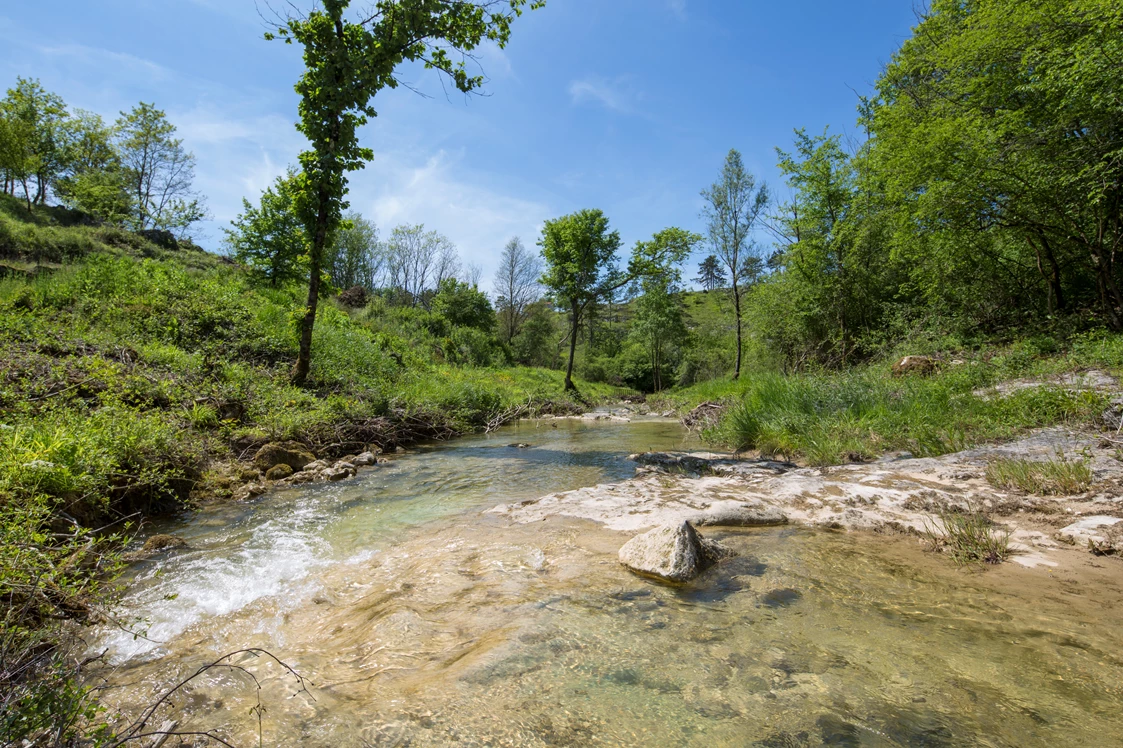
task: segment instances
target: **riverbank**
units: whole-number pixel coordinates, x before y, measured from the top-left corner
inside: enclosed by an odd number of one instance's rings
[[[572,495],[574,490],[541,490],[551,484],[629,487],[635,479],[629,450],[698,451],[670,421],[603,419],[524,421],[496,432],[415,450],[348,481],[290,487],[255,501],[213,506],[175,530],[189,545],[137,567],[130,597],[133,612],[150,620],[149,643],[111,630],[106,705],[132,715],[174,681],[227,652],[252,645],[272,650],[312,683],[306,692],[283,669],[247,654],[233,661],[262,679],[261,691],[244,675],[205,674],[159,719],[178,719],[179,729],[212,730],[239,745],[257,741],[258,722],[247,710],[263,699],[263,742],[342,746],[387,743],[419,745],[710,745],[831,743],[1044,745],[1095,744],[1120,729],[1118,684],[1123,667],[1114,652],[1113,623],[1123,605],[1123,592],[1112,562],[1045,572],[1008,563],[987,574],[967,574],[905,535],[825,531],[798,526],[702,528],[739,554],[684,585],[666,586],[632,575],[616,558],[627,534],[599,522],[556,513],[531,523],[487,511],[501,499],[532,508],[539,496]],[[666,473],[650,473],[658,481],[698,480]]]

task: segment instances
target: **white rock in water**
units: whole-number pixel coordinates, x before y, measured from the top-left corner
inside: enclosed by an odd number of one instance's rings
[[[678,524],[664,525],[632,538],[619,549],[619,561],[634,572],[673,582],[686,582],[720,559],[733,555],[732,551],[719,543],[702,538],[689,523],[684,521]]]
[[[367,466],[376,464],[378,458],[371,452],[367,451],[360,454],[353,460],[353,464],[360,466]]]
[[[783,525],[788,523],[788,516],[777,508],[766,505],[760,502],[750,503],[720,502],[691,518],[692,523],[699,526],[738,526],[742,527]]]

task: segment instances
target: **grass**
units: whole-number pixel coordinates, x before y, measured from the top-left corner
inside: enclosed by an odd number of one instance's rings
[[[1037,495],[1064,496],[1079,494],[1087,491],[1091,484],[1093,476],[1091,469],[1086,462],[1059,459],[1039,461],[1020,459],[996,459],[989,463],[986,470],[986,478],[994,487]]]
[[[1009,546],[1010,531],[1003,529],[996,529],[991,521],[981,512],[971,509],[966,512],[942,511],[933,525],[928,526],[925,533],[934,548],[949,554],[958,565],[984,564],[997,564],[1006,560],[1011,554]]]
[[[981,443],[1014,438],[1033,428],[1062,424],[1091,424],[1108,403],[1104,392],[1076,391],[1049,385],[1021,389],[1005,397],[991,397],[981,390],[998,382],[1018,377],[1046,377],[1106,359],[1116,366],[1123,344],[1087,341],[1087,346],[1097,352],[1047,358],[1026,357],[1017,352],[947,368],[931,377],[890,377],[888,362],[837,372],[786,375],[750,372],[734,383],[728,380],[708,382],[659,397],[654,407],[673,407],[683,412],[704,401],[721,402],[728,406],[719,425],[703,433],[709,441],[739,450],[758,450],[765,455],[781,455],[817,466],[870,459],[887,451],[904,450],[922,457],[954,452]]]

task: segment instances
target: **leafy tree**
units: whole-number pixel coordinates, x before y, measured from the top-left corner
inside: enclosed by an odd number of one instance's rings
[[[358,285],[369,291],[374,291],[379,284],[385,268],[385,254],[379,241],[377,228],[373,222],[366,219],[357,213],[350,213],[345,219],[338,230],[328,258],[328,273],[332,283],[337,289],[347,289]]]
[[[457,89],[466,93],[477,90],[484,82],[483,76],[468,74],[465,60],[485,39],[503,48],[508,41],[513,20],[528,6],[535,9],[543,4],[540,0],[498,0],[477,3],[460,0],[380,0],[364,12],[348,15],[349,0],[327,0],[303,17],[290,17],[265,37],[303,46],[305,70],[295,87],[300,99],[298,128],[308,139],[312,147],[299,155],[303,177],[298,209],[309,238],[309,293],[301,329],[299,353],[292,374],[294,383],[303,384],[310,368],[312,336],[318,304],[320,277],[326,251],[346,209],[346,173],[358,169],[373,158],[373,152],[358,143],[357,129],[376,113],[370,101],[382,88],[398,86],[395,70],[402,62],[421,62],[426,68],[443,72]],[[463,55],[454,63],[453,54]]]
[[[472,328],[485,332],[493,332],[497,323],[495,312],[487,296],[477,288],[453,278],[446,278],[440,282],[432,304],[432,311],[442,316],[455,326]]]
[[[114,132],[98,114],[79,110],[70,117],[65,126],[66,174],[57,180],[55,191],[64,204],[111,224],[122,226],[135,212],[127,178],[114,145]]]
[[[45,204],[48,192],[64,169],[66,161],[65,128],[69,115],[64,101],[57,95],[45,90],[38,81],[19,77],[15,87],[8,90],[0,106],[8,123],[6,127],[8,145],[3,149],[8,153],[5,170],[12,174],[13,181],[21,183],[28,206]]]
[[[520,330],[512,341],[512,348],[516,361],[524,366],[557,367],[558,349],[555,340],[557,335],[554,312],[547,301],[539,300],[528,305],[525,319]]]
[[[141,102],[128,113],[122,112],[116,126],[118,137],[118,152],[129,183],[135,207],[133,222],[136,228],[167,230],[183,236],[191,225],[206,216],[202,200],[193,190],[195,157],[183,148],[182,141],[173,137],[177,128],[167,120],[165,113],[152,105]]]
[[[912,38],[906,41],[878,82],[878,96],[867,117],[875,142],[876,161],[897,212],[895,248],[908,261],[914,285],[930,299],[951,299],[982,308],[995,304],[1015,309],[1028,305],[1027,280],[1033,279],[1047,312],[1066,309],[1088,288],[1113,329],[1123,329],[1123,298],[1118,257],[1123,243],[1123,100],[1119,95],[1120,61],[1123,57],[1123,7],[1110,0],[1043,0],[1031,3],[1014,0],[935,0]],[[963,289],[970,289],[974,297],[963,299]]]
[[[30,184],[34,176],[36,165],[33,140],[34,132],[31,124],[1,108],[0,110],[0,173],[3,177],[5,193],[15,196],[17,184],[23,187],[24,200],[31,211],[33,190]]]
[[[295,210],[296,195],[299,189],[300,176],[291,168],[286,175],[277,178],[274,183],[263,192],[256,207],[243,198],[243,211],[231,224],[232,228],[224,229],[227,243],[236,259],[251,268],[255,275],[275,287],[291,281],[303,279],[307,269],[306,257],[308,242],[304,227]]]
[[[700,193],[707,202],[702,214],[707,221],[709,237],[715,253],[729,271],[736,324],[736,356],[733,379],[738,379],[741,370],[743,343],[742,320],[742,281],[746,259],[759,256],[759,248],[751,235],[768,202],[768,192],[764,182],[757,186],[755,177],[744,169],[740,153],[732,148],[727,155],[719,180]]]
[[[547,269],[540,282],[548,289],[556,305],[566,310],[569,316],[569,352],[564,386],[567,391],[576,390],[572,377],[578,333],[587,309],[610,292],[626,285],[631,279],[620,272],[615,263],[615,255],[621,243],[618,232],[610,230],[608,220],[599,209],[586,209],[560,218],[545,221],[539,243]]]
[[[519,332],[529,313],[529,306],[539,297],[539,278],[542,272],[542,262],[538,255],[527,250],[518,237],[512,237],[505,246],[501,255],[495,282],[501,329],[504,338],[509,344]]]
[[[651,362],[652,384],[655,392],[664,388],[663,371],[668,364],[667,349],[681,347],[689,336],[685,314],[681,299],[681,273],[679,266],[703,237],[674,227],[658,232],[651,241],[637,244],[637,254],[650,260],[649,271],[639,278],[638,284],[642,294],[635,302],[635,315],[632,322],[631,335],[645,346]]]
[[[699,276],[693,280],[701,284],[706,291],[711,291],[723,286],[726,280],[725,273],[720,261],[716,255],[711,254],[704,259],[699,265]]]

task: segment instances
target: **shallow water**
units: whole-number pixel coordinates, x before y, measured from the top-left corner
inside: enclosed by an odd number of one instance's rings
[[[262,679],[263,737],[267,745],[592,745],[938,746],[1119,745],[1123,730],[1123,664],[1119,633],[1122,563],[1074,576],[1005,568],[980,575],[957,570],[907,540],[786,528],[711,532],[742,553],[685,587],[669,588],[632,576],[615,561],[622,536],[588,522],[556,520],[521,527],[479,510],[552,492],[632,476],[631,451],[691,447],[676,424],[657,421],[627,424],[560,422],[557,429],[530,425],[417,451],[345,484],[296,489],[194,516],[170,529],[188,540],[192,549],[139,567],[125,605],[148,619],[147,635],[159,644],[111,631],[99,633],[112,663],[108,702],[131,714],[169,683],[230,650],[263,646],[315,683],[305,693],[279,667],[246,655],[236,659]],[[237,671],[213,670],[176,701],[181,727],[215,728],[242,746],[257,742],[256,689]],[[530,442],[533,449],[511,449],[510,442]]]

